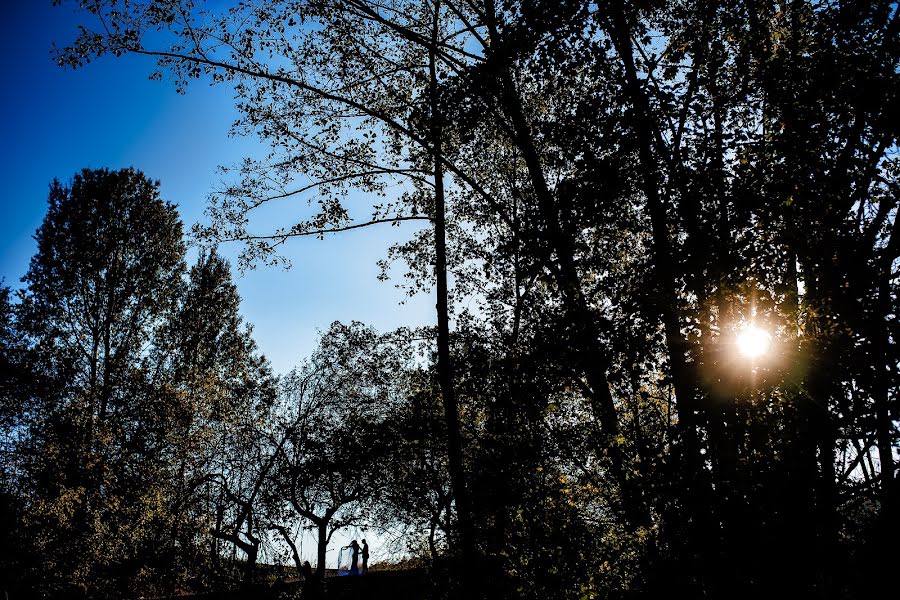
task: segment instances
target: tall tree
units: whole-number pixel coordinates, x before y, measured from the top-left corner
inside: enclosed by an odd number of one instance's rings
[[[466,62],[463,40],[446,43],[440,5],[430,8],[417,2],[398,2],[394,8],[395,21],[385,17],[377,3],[283,2],[265,8],[244,6],[265,24],[260,30],[242,28],[240,10],[217,17],[234,52],[219,54],[207,46],[218,36],[217,28],[197,23],[198,14],[176,2],[158,2],[149,9],[119,12],[113,4],[100,3],[89,8],[113,27],[105,41],[81,39],[75,44],[90,52],[131,51],[158,56],[163,67],[173,67],[184,82],[195,75],[181,69],[188,64],[234,82],[244,99],[248,126],[262,125],[276,138],[283,137],[288,144],[273,151],[273,157],[284,149],[293,158],[277,162],[294,166],[258,178],[263,163],[248,162],[240,169],[241,180],[226,190],[225,203],[238,202],[238,212],[313,190],[322,194],[321,211],[308,220],[270,235],[253,236],[229,217],[233,211],[213,209],[222,222],[201,232],[216,238],[240,239],[248,243],[247,258],[266,257],[287,237],[323,234],[379,224],[434,219],[433,243],[439,331],[438,342],[452,479],[462,528],[462,544],[467,554],[475,553],[474,535],[471,531],[460,436],[449,351],[449,292],[447,282],[445,208],[443,174],[446,169],[466,177],[444,157],[439,142],[441,129],[437,102],[439,69],[448,52]],[[371,220],[354,223],[340,198],[351,184],[381,196],[390,181],[412,181],[416,191],[400,202],[392,201],[374,206]],[[161,25],[177,38],[187,34],[188,45],[162,50],[141,47],[126,20],[139,29]],[[265,29],[286,34],[271,49],[288,58],[292,68],[284,72],[259,63],[253,56],[271,43]],[[314,181],[301,185],[296,168],[305,168]],[[71,51],[61,55],[61,62],[80,64]],[[410,141],[416,145],[416,155],[409,160],[405,148]],[[321,120],[317,114],[323,110],[337,118]],[[273,107],[292,105],[291,115]],[[380,46],[382,54],[358,46]],[[326,21],[330,26],[319,29],[311,24]],[[434,195],[423,193],[423,185],[435,189]],[[402,99],[404,94],[417,98],[411,104]],[[340,56],[338,69],[329,57]],[[240,51],[232,44],[243,38]]]
[[[147,350],[158,328],[170,317],[182,285],[184,247],[175,206],[159,198],[158,184],[133,169],[118,170],[82,170],[66,186],[55,180],[50,189],[48,212],[36,235],[38,250],[24,279],[19,324],[33,346],[37,364],[44,376],[67,384],[56,394],[44,396],[28,433],[35,452],[26,469],[33,481],[29,510],[49,571],[88,586],[107,579],[127,587],[140,568],[133,561],[164,508],[156,491],[164,477],[156,462],[165,445],[168,428],[164,397],[157,393]]]
[[[260,354],[252,337],[252,328],[244,323],[239,311],[240,301],[227,261],[214,250],[202,251],[190,273],[176,310],[157,337],[155,367],[159,372],[172,405],[167,452],[163,459],[171,471],[173,518],[169,548],[182,555],[171,559],[199,571],[202,564],[214,571],[222,556],[221,539],[235,544],[248,555],[244,581],[252,580],[261,535],[259,526],[253,528],[260,508],[260,487],[267,477],[266,458],[271,452],[264,435],[275,395],[275,384],[267,360]],[[203,533],[212,520],[211,538]],[[241,538],[246,530],[250,541]]]

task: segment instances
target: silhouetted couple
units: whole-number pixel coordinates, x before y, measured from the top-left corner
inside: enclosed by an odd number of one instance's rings
[[[352,556],[351,567],[349,573],[352,576],[357,576],[361,574],[367,574],[368,566],[369,551],[366,539],[362,539],[363,545],[361,549],[357,541],[354,539],[348,547],[352,550]],[[362,556],[362,570],[360,573],[359,562],[360,553]]]

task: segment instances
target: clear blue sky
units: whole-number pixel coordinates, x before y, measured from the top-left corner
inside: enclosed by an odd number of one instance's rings
[[[57,68],[49,54],[54,42],[61,46],[72,38],[80,18],[70,5],[53,8],[50,0],[0,0],[0,51],[4,64],[4,89],[0,92],[3,120],[3,149],[0,171],[0,277],[16,286],[36,248],[32,236],[45,213],[48,184],[56,177],[65,181],[83,167],[134,167],[161,181],[162,196],[178,205],[186,228],[202,218],[208,192],[217,181],[216,167],[259,152],[258,140],[227,138],[228,128],[236,117],[230,92],[224,87],[210,87],[202,82],[189,88],[186,95],[177,95],[171,83],[147,80],[154,63],[141,57],[105,58],[76,71]],[[255,338],[278,372],[286,371],[314,348],[317,329],[324,330],[333,320],[360,320],[382,330],[434,323],[433,297],[417,297],[400,306],[403,295],[392,283],[378,283],[376,262],[397,235],[407,235],[413,229],[387,227],[326,238],[294,240],[287,249],[294,266],[290,271],[261,267],[236,280],[243,302],[242,314],[255,328]],[[220,249],[235,262],[238,247]]]

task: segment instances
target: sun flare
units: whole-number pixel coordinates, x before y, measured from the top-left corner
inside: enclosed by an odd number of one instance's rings
[[[737,346],[740,353],[747,358],[756,358],[761,356],[769,350],[771,343],[771,335],[767,332],[754,326],[750,326],[739,332],[737,336]]]

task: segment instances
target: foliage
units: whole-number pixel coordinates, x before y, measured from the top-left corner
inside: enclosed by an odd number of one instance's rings
[[[210,204],[211,225],[196,228],[204,239],[245,243],[244,263],[278,260],[277,249],[292,237],[419,220],[434,225],[400,238],[383,264],[400,259],[409,267],[403,285],[412,293],[436,286],[439,328],[416,368],[390,362],[376,335],[360,326],[332,327],[317,355],[284,382],[297,398],[259,426],[270,434],[248,460],[256,474],[277,474],[263,504],[302,511],[301,493],[311,494],[314,519],[346,505],[346,520],[358,517],[359,489],[383,489],[382,515],[427,542],[436,575],[442,555],[471,561],[471,569],[450,570],[466,592],[515,597],[586,597],[668,593],[717,598],[789,593],[804,597],[854,597],[887,582],[897,514],[897,260],[900,255],[896,107],[900,82],[900,13],[891,2],[636,2],[287,0],[204,7],[180,0],[84,2],[95,22],[57,55],[62,64],[77,66],[98,55],[132,53],[153,56],[181,90],[201,77],[234,89],[242,116],[237,132],[256,134],[271,145],[270,157],[237,165]],[[30,318],[25,297],[20,327],[35,339],[47,338],[40,369],[78,383],[86,378],[77,336],[52,319]],[[310,214],[269,233],[250,234],[257,209],[289,199],[309,199]],[[337,449],[364,434],[392,468],[347,472]],[[752,360],[737,353],[736,333],[750,324],[768,330],[774,343],[767,355]],[[131,366],[97,370],[131,396],[145,384],[129,375],[145,358],[133,352]],[[62,311],[70,283],[57,291],[33,264],[30,285],[48,297],[45,312]],[[84,423],[94,405],[53,400],[71,408],[59,425]],[[325,498],[329,481],[348,503]],[[382,428],[401,438],[381,449]],[[315,414],[321,421],[306,431],[299,425]],[[47,442],[75,439],[64,429]],[[261,540],[245,517],[238,526]],[[359,197],[373,199],[366,210],[354,205]],[[89,461],[71,472],[100,470]]]
[[[209,513],[197,514],[197,481],[206,476],[220,457],[222,428],[255,402],[266,402],[268,369],[238,317],[238,300],[225,262],[214,253],[203,256],[184,281],[184,244],[175,206],[159,198],[158,185],[135,170],[82,170],[68,186],[55,181],[50,189],[48,213],[36,236],[38,246],[17,304],[4,303],[4,406],[10,408],[3,427],[13,461],[5,462],[4,483],[15,489],[22,521],[15,530],[22,548],[35,548],[16,578],[31,577],[51,592],[75,586],[100,595],[119,595],[141,590],[171,591],[184,583],[179,573],[189,564],[193,568],[207,552],[203,535]]]
[[[28,341],[36,371],[53,383],[37,398],[20,430],[22,447],[30,450],[22,464],[20,484],[27,485],[26,524],[42,557],[41,570],[54,585],[100,581],[103,587],[114,589],[139,577],[139,566],[128,562],[140,547],[149,543],[164,517],[160,491],[167,477],[156,461],[165,446],[167,402],[154,387],[152,360],[145,349],[176,303],[181,284],[184,249],[175,207],[159,198],[157,185],[136,171],[83,170],[67,186],[55,181],[50,188],[48,213],[36,235],[38,250],[23,281],[26,285],[17,312],[16,325]]]
[[[275,504],[281,506],[286,520],[299,517],[318,532],[317,570],[319,578],[324,574],[326,548],[334,532],[349,526],[367,525],[367,510],[380,496],[392,466],[388,459],[391,443],[387,424],[401,401],[410,355],[400,336],[383,336],[357,322],[346,325],[335,323],[321,336],[319,346],[307,362],[282,379],[282,439],[276,451],[271,493]]]

